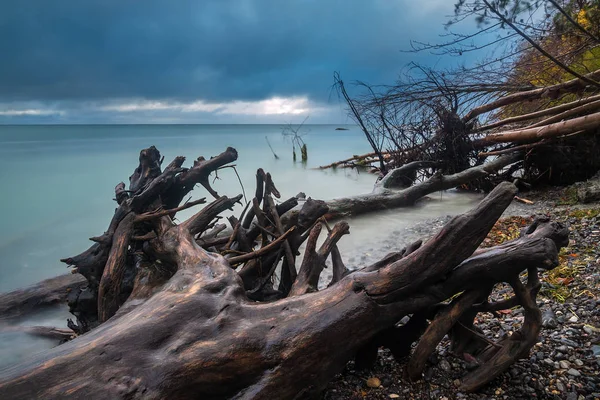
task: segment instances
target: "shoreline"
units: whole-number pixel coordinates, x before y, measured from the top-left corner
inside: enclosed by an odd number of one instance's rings
[[[397,363],[386,350],[380,350],[378,362],[373,371],[357,372],[352,370],[352,361],[348,365],[345,371],[330,383],[322,399],[332,400],[357,398],[370,399],[390,398],[390,394],[400,396],[395,398],[455,398],[484,399],[482,398],[529,398],[533,396],[540,398],[567,398],[570,388],[582,389],[576,385],[581,383],[575,378],[591,378],[590,384],[597,385],[600,393],[600,377],[582,373],[563,383],[549,383],[545,386],[538,384],[522,386],[522,392],[515,392],[509,385],[515,378],[511,375],[521,376],[521,370],[533,371],[528,376],[533,377],[545,368],[543,364],[537,372],[532,365],[539,365],[548,359],[539,357],[540,353],[552,355],[551,345],[556,342],[549,336],[548,342],[535,347],[533,353],[536,361],[527,360],[516,364],[507,372],[478,394],[462,394],[455,391],[454,382],[466,367],[462,361],[456,361],[445,348],[440,354],[433,357],[425,376],[426,380],[411,384],[401,379],[402,365]],[[587,204],[557,205],[549,197],[555,197],[552,192],[545,191],[540,193],[531,193],[526,197],[534,200],[533,206],[513,201],[504,213],[502,218],[527,217],[533,214],[550,213],[559,216],[561,220],[574,212],[582,215],[588,210],[600,209],[600,203]],[[398,233],[402,245],[417,239],[428,239],[453,217],[448,215],[425,220],[400,229]],[[584,326],[600,327],[600,314],[591,309],[589,318],[578,316],[578,321],[557,324],[558,329],[542,331],[542,336],[556,334],[561,335],[570,340],[566,332],[573,329],[583,330]],[[398,237],[390,237],[376,248],[370,249],[372,258],[380,259],[393,248],[398,247]],[[559,310],[568,321],[572,316],[566,308],[571,303],[557,304],[541,295],[537,298],[545,302],[543,312],[551,308],[556,315]],[[378,377],[383,385],[379,388],[373,389],[366,386],[366,379],[373,376]],[[586,388],[587,381],[581,388],[591,395],[582,399],[594,398],[594,387]],[[593,220],[591,230],[599,229],[600,215]],[[20,318],[12,319],[0,318],[4,322],[17,322],[28,317],[23,314]],[[42,310],[58,310],[65,306],[56,303]],[[569,222],[577,228],[585,219],[584,215],[576,221]],[[585,365],[572,364],[578,367],[585,367],[589,359],[575,358]],[[592,271],[597,268],[600,261],[600,254],[598,254]],[[570,368],[558,374],[561,378],[566,376],[571,377],[566,373]],[[356,257],[366,249],[356,249]],[[352,255],[348,259],[349,266],[353,266]],[[551,364],[547,363],[550,369],[555,367],[553,359]],[[587,310],[589,303],[585,303],[580,306]],[[32,311],[41,312],[39,308],[33,306]],[[600,290],[593,293],[599,298]],[[555,357],[560,368],[560,361],[559,357]],[[422,397],[415,397],[414,393],[419,393]],[[596,308],[599,304],[594,303],[592,308]],[[578,278],[586,280],[585,275]],[[518,316],[511,320],[518,321]],[[600,367],[599,361],[596,368]]]
[[[330,382],[322,400],[379,399],[528,399],[532,398],[547,399],[589,400],[600,398],[600,250],[598,244],[600,240],[600,202],[585,204],[553,204],[556,195],[565,189],[555,189],[528,193],[534,204],[528,205],[513,201],[486,240],[499,240],[494,245],[518,233],[516,227],[530,221],[529,217],[535,214],[551,214],[553,218],[566,224],[571,232],[570,244],[561,254],[561,265],[554,270],[542,274],[542,289],[538,296],[543,322],[540,338],[528,358],[515,363],[508,370],[479,392],[470,394],[458,392],[456,386],[470,367],[450,352],[448,339],[444,339],[429,361],[422,380],[412,383],[403,378],[404,368],[407,358],[397,362],[387,349],[380,349],[373,370],[354,371],[354,362],[350,361],[343,372]],[[483,313],[478,316],[479,326],[490,337],[498,337],[511,331],[519,325],[523,318],[520,310],[514,310],[509,314],[501,314],[499,320]],[[429,237],[436,232],[437,223],[443,224],[444,218],[430,221]],[[378,378],[380,385],[377,389],[367,386],[368,378]],[[413,228],[423,234],[428,225],[424,223]],[[501,287],[499,294],[504,295],[509,289]],[[503,236],[493,238],[494,233]],[[561,301],[565,293],[568,297]]]

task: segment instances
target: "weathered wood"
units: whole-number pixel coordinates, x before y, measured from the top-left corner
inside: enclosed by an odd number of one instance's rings
[[[571,110],[595,101],[600,100],[600,95],[591,96],[573,101],[565,104],[561,104],[557,106],[551,107],[538,111],[530,113],[502,119],[484,126],[479,127],[470,132],[474,134],[487,130],[510,124],[514,124],[520,122],[560,113]]]
[[[466,389],[477,388],[531,348],[537,314],[531,302],[537,292],[535,283],[522,288],[517,281],[521,271],[534,271],[552,268],[558,264],[558,250],[568,239],[565,227],[538,219],[518,240],[490,249],[475,252],[517,191],[510,183],[501,184],[473,210],[453,219],[427,243],[417,242],[364,269],[348,273],[335,244],[348,232],[347,222],[337,222],[317,251],[317,244],[327,206],[311,199],[283,221],[270,195],[277,193],[268,173],[265,177],[261,209],[257,206],[247,228],[242,217],[230,219],[236,234],[226,238],[224,255],[202,249],[196,239],[213,226],[217,216],[242,198],[221,196],[186,221],[175,225],[168,212],[141,219],[135,217],[153,212],[171,189],[181,195],[181,169],[165,178],[165,172],[152,170],[155,178],[144,183],[144,189],[121,202],[125,208],[136,198],[147,196],[121,220],[111,236],[112,242],[98,293],[99,326],[89,325],[89,331],[62,345],[0,372],[0,398],[76,398],[113,399],[117,398],[288,399],[314,397],[355,355],[367,365],[379,345],[388,346],[398,358],[406,352],[444,301],[462,292],[476,291],[503,281],[512,282],[519,303],[528,308],[524,335],[492,352],[485,349],[480,356],[485,374],[467,376],[463,382]],[[335,275],[329,287],[319,291],[318,279],[330,255]],[[249,241],[254,248],[237,251],[236,238],[253,230],[260,232]],[[303,242],[307,243],[299,274],[292,279],[291,270]],[[287,279],[282,289],[273,289],[273,275],[281,260],[281,282]],[[123,286],[132,292],[122,304],[114,300],[124,295]],[[395,326],[406,315],[414,315],[405,327]],[[291,261],[285,258],[282,243],[288,243]],[[120,277],[122,271],[137,271],[131,278]],[[430,332],[438,325],[451,329],[452,323],[433,323]],[[237,272],[231,263],[246,262]],[[147,175],[142,167],[135,182]],[[152,151],[154,161],[160,155]]]
[[[420,379],[422,373],[425,367],[426,362],[429,357],[435,350],[440,341],[459,319],[462,315],[475,301],[481,293],[475,289],[462,294],[454,302],[439,313],[439,314],[427,328],[414,351],[407,368],[409,379],[415,380]]]
[[[473,180],[485,177],[519,160],[520,155],[507,155],[484,164],[470,168],[455,174],[444,176],[438,174],[423,182],[398,191],[376,189],[375,193],[330,200],[326,202],[329,209],[328,217],[341,217],[349,215],[356,215],[384,209],[413,206],[416,201],[429,194],[439,191],[451,189]]]
[[[0,294],[0,319],[18,317],[28,313],[61,303],[66,303],[66,299],[70,292],[78,290],[88,283],[83,276],[78,274],[65,274],[53,278],[47,279],[26,288]]]
[[[439,166],[439,163],[430,161],[414,161],[388,172],[380,181],[376,183],[376,188],[380,187],[384,189],[397,189],[410,187],[414,182],[416,178],[416,172],[419,170],[431,168]]]
[[[355,155],[349,158],[331,163],[330,164],[317,167],[316,169],[325,169],[334,168],[348,164],[355,165],[367,159],[374,158],[379,155],[375,152],[365,154],[361,155]],[[386,159],[390,158],[390,152],[381,152],[381,155]]]
[[[467,122],[480,115],[508,105],[527,100],[527,101],[550,97],[555,98],[562,93],[574,93],[580,91],[589,85],[578,77],[571,80],[547,87],[536,88],[531,90],[519,92],[502,97],[494,101],[474,108],[464,116],[463,121]],[[584,76],[591,79],[598,79],[600,76],[600,70],[596,70]]]
[[[576,132],[599,128],[600,126],[600,111],[579,117],[538,127],[531,127],[510,131],[495,133],[491,133],[473,142],[473,145],[477,148],[481,148],[487,145],[497,143],[530,143],[546,139],[569,135]]]

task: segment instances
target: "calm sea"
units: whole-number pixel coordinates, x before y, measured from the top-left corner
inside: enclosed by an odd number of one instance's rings
[[[239,151],[237,169],[248,195],[254,191],[255,171],[260,167],[271,172],[284,199],[302,191],[315,198],[329,198],[370,191],[374,177],[349,171],[330,172],[314,171],[309,168],[370,150],[358,130],[336,131],[334,126],[307,126],[305,140],[309,150],[309,160],[306,166],[292,161],[292,145],[282,137],[280,125],[141,125],[97,126],[0,126],[0,185],[3,193],[0,204],[4,214],[0,228],[0,292],[35,282],[68,271],[57,259],[77,254],[91,244],[86,238],[101,234],[107,227],[115,207],[114,186],[121,181],[126,182],[134,169],[141,149],[155,145],[165,157],[165,164],[178,155],[186,156],[188,166],[199,156],[210,157],[218,154],[231,145]],[[233,169],[221,170],[213,186],[221,194],[233,196],[243,192]],[[196,198],[207,196],[201,187],[191,194]],[[276,160],[268,147],[265,135],[280,158]]]

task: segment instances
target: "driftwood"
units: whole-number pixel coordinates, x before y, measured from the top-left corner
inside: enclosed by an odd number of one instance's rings
[[[550,86],[537,88],[527,91],[519,92],[502,97],[492,102],[474,108],[464,116],[463,121],[469,121],[482,114],[495,110],[504,106],[513,104],[518,102],[546,98],[556,98],[565,93],[575,93],[583,90],[590,84],[583,80],[576,78],[571,80]],[[598,79],[600,76],[600,70],[597,70],[585,75],[586,78],[593,79]]]
[[[329,380],[352,358],[366,367],[380,344],[390,348],[396,356],[406,355],[425,329],[407,370],[407,377],[419,379],[427,358],[441,338],[449,332],[456,347],[478,359],[481,365],[462,379],[462,390],[476,390],[529,352],[542,323],[535,301],[538,270],[554,268],[558,263],[558,250],[568,242],[568,232],[561,224],[539,219],[516,240],[491,249],[476,250],[514,196],[517,188],[507,182],[499,185],[474,210],[453,219],[427,243],[416,242],[364,269],[351,272],[345,267],[336,244],[350,230],[343,220],[331,228],[321,218],[329,211],[326,203],[308,199],[300,209],[282,217],[295,204],[294,198],[275,206],[273,198],[280,196],[269,174],[257,171],[257,194],[243,216],[229,218],[233,231],[226,241],[214,243],[214,238],[200,239],[214,227],[217,217],[241,198],[218,197],[193,216],[178,225],[172,221],[180,200],[198,183],[208,184],[208,171],[220,168],[238,154],[232,149],[208,161],[200,158],[190,170],[183,168],[181,156],[161,171],[159,151],[153,148],[141,151],[140,164],[130,180],[130,191],[118,184],[115,195],[119,205],[108,231],[83,255],[64,259],[86,277],[88,288],[69,301],[78,322],[69,324],[79,337],[0,373],[0,398],[177,399],[297,399],[317,396]],[[493,345],[472,334],[476,313],[522,305],[526,319],[520,331]],[[516,296],[502,303],[487,303],[487,297],[497,282],[510,282]],[[332,258],[333,281],[320,284],[319,278],[328,258]],[[295,266],[301,243],[307,243],[299,270]],[[319,247],[317,238],[325,226],[328,235]],[[405,326],[395,326],[406,315],[413,315]],[[526,285],[518,278],[523,271],[529,272]],[[203,249],[211,239],[210,251]]]
[[[354,155],[346,159],[338,161],[325,165],[317,167],[316,169],[327,169],[341,167],[354,167],[358,165],[369,165],[378,162],[377,153],[372,152],[366,154],[358,155]],[[391,156],[389,152],[382,152],[382,157],[387,160]]]
[[[84,277],[78,274],[68,274],[48,279],[26,288],[7,293],[0,294],[0,319],[19,317],[24,314],[34,311],[38,311],[42,308],[65,302],[69,294],[73,291],[78,291],[85,287],[87,283]]]
[[[600,95],[596,95],[581,99],[571,102],[553,107],[551,107],[538,111],[526,114],[518,115],[519,116],[505,118],[490,124],[479,127],[471,132],[471,134],[475,134],[479,132],[493,129],[502,126],[531,120],[550,115],[554,116],[563,115],[564,112],[569,112],[577,109],[581,110],[581,107],[600,101]]]
[[[428,169],[438,167],[440,163],[429,161],[414,161],[397,168],[396,168],[388,172],[381,180],[376,183],[376,191],[378,188],[387,189],[391,189],[406,188],[412,186],[415,182],[418,170]]]
[[[588,130],[597,128],[600,124],[600,112],[597,112],[560,122],[551,123],[547,125],[533,127],[511,131],[507,131],[499,133],[491,133],[480,139],[473,142],[474,147],[482,147],[487,144],[496,143],[530,143],[545,139],[571,134],[575,132]]]
[[[398,178],[406,176],[403,172],[407,169],[412,171],[416,168],[428,168],[435,163],[425,162],[414,162],[398,169],[402,173],[396,174],[392,169],[375,188],[374,193],[350,197],[331,200],[327,202],[329,209],[329,216],[336,217],[347,215],[357,215],[378,210],[412,206],[420,199],[429,194],[439,191],[448,190],[477,179],[486,177],[519,160],[521,155],[513,155],[502,156],[485,164],[473,167],[451,175],[436,174],[425,181],[401,190],[391,190],[385,187],[392,181],[397,182]]]

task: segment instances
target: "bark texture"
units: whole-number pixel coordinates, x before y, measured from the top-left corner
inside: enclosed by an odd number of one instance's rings
[[[554,268],[558,263],[558,250],[568,242],[567,229],[546,219],[537,221],[516,240],[493,249],[476,250],[517,191],[510,183],[501,184],[473,210],[453,219],[427,243],[416,242],[364,269],[351,272],[345,267],[336,243],[350,230],[342,220],[331,228],[322,217],[329,211],[326,203],[308,199],[300,209],[282,217],[295,203],[294,198],[276,205],[273,197],[280,197],[269,173],[258,170],[256,196],[239,218],[229,217],[233,233],[223,238],[211,234],[218,216],[242,197],[228,198],[206,188],[216,199],[180,225],[172,221],[176,211],[189,206],[178,203],[196,182],[207,184],[207,171],[223,167],[237,151],[230,149],[209,161],[199,159],[190,170],[183,168],[180,156],[161,172],[159,151],[153,148],[141,151],[140,164],[130,181],[130,192],[123,193],[123,185],[116,186],[119,206],[107,232],[85,253],[65,260],[86,277],[89,287],[70,303],[79,321],[69,324],[79,336],[70,341],[0,373],[0,398],[187,399],[295,399],[316,397],[335,374],[354,356],[366,366],[379,345],[387,346],[399,357],[425,331],[406,373],[418,380],[429,352],[447,331],[458,346],[468,346],[482,364],[462,380],[463,389],[475,390],[527,354],[540,327],[539,310],[535,304],[538,269]],[[486,302],[488,293],[496,282],[510,282],[516,292],[513,302],[505,306],[523,305],[526,319],[520,332],[493,346],[483,346],[478,338],[455,329],[458,319],[469,325],[477,313],[504,306]],[[329,258],[335,272],[329,285],[319,283],[319,277]],[[296,265],[300,247],[306,241],[306,248],[298,270]],[[395,326],[406,315],[413,315],[404,327]],[[523,270],[529,272],[526,284],[518,279]],[[318,239],[321,233],[327,234],[320,247]]]

